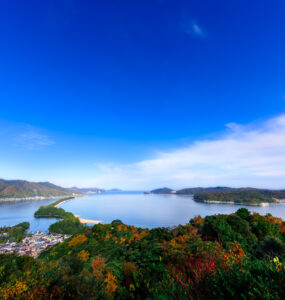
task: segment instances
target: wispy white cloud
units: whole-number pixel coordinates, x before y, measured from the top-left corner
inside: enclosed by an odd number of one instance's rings
[[[193,143],[186,147],[177,149],[173,151],[159,152],[155,153],[153,158],[135,163],[126,165],[108,164],[96,164],[99,170],[99,174],[95,179],[97,185],[106,187],[117,186],[124,188],[143,189],[148,189],[161,186],[169,186],[174,188],[178,188],[194,186],[209,186],[218,185],[241,186],[251,186],[277,188],[285,188],[285,114],[258,124],[241,125],[233,123],[227,124],[225,132],[219,137],[211,140],[200,140]]]
[[[194,20],[193,21],[189,23],[189,22],[184,24],[183,28],[185,33],[195,36],[204,37],[206,36],[204,31],[200,25]]]
[[[19,134],[15,139],[15,141],[16,145],[31,150],[42,148],[48,146],[54,145],[54,141],[47,135],[42,133],[40,133],[38,129],[31,129],[29,130]]]
[[[5,121],[0,119],[0,147],[7,148],[15,147],[19,149],[26,149],[30,150],[41,149],[55,144],[55,142],[44,129],[39,128],[25,123],[16,123]]]
[[[203,35],[203,31],[200,26],[197,25],[199,24],[194,23],[192,29],[193,27],[193,32],[197,35]]]

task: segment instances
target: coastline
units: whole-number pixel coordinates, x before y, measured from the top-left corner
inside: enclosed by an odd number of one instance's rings
[[[63,200],[63,201],[58,203],[55,205],[53,206],[56,207],[57,207],[62,204],[72,199],[67,199],[69,200]]]
[[[81,218],[80,217],[79,215],[74,215],[75,217],[79,219],[80,223],[85,224],[98,224],[103,222],[98,220],[93,220]],[[58,200],[58,203],[54,204],[53,206],[57,208],[62,204],[65,203],[70,200],[74,199],[74,197],[70,198],[63,198],[62,201]],[[57,218],[62,218],[59,216],[51,216]],[[44,217],[52,217],[50,216],[41,216]]]
[[[85,224],[98,224],[102,223],[102,221],[96,220],[92,220],[80,218],[80,215],[73,215],[79,219],[80,223]]]
[[[69,194],[71,195],[67,195],[51,196],[41,196],[23,197],[17,197],[1,198],[0,196],[0,202],[3,201],[3,202],[8,201],[20,201],[37,200],[44,200],[55,199],[59,199],[63,197],[73,197],[82,196],[79,194]]]
[[[195,200],[195,199],[193,200],[200,203],[213,204],[229,204],[234,205],[251,206],[268,206],[274,204],[285,204],[285,202],[262,202],[258,204],[250,203],[242,203],[231,201],[226,201],[208,200]]]

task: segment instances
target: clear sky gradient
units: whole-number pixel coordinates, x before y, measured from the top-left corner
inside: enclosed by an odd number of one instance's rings
[[[166,185],[174,187],[221,185],[285,188],[285,75],[285,1],[221,1],[186,1],[158,0],[131,1],[62,0],[24,1],[2,0],[0,6],[0,61],[0,177],[38,181],[47,180],[65,186],[96,186],[105,188],[148,189]]]

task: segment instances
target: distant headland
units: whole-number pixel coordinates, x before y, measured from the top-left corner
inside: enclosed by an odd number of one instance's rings
[[[53,184],[49,182],[32,182],[25,180],[10,180],[0,179],[0,201],[10,201],[33,200],[37,200],[54,199],[73,196],[73,197],[80,196],[84,194],[97,194],[107,192],[122,192],[122,190],[115,188],[107,190],[100,188],[94,187],[80,188],[75,186],[70,188],[66,188]]]
[[[247,187],[247,188],[216,187],[202,187],[186,188],[179,190],[174,190],[166,187],[157,189],[151,191],[151,193],[158,194],[166,194],[189,195],[193,195],[195,201],[199,202],[210,203],[240,204],[249,205],[264,205],[272,203],[285,203],[285,190],[278,190],[260,189]]]
[[[80,194],[80,192],[58,186],[49,182],[31,182],[24,180],[8,180],[0,179],[0,200],[31,200],[33,199],[40,200],[48,198],[54,198],[68,196],[74,196]]]

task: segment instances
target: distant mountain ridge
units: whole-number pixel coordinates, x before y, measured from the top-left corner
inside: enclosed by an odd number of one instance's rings
[[[18,198],[41,197],[45,197],[64,196],[71,195],[75,193],[75,191],[58,186],[53,184],[49,182],[31,182],[23,180],[8,180],[0,179],[0,199],[11,198]]]
[[[243,191],[262,190],[248,187],[244,188],[234,188],[222,186],[217,186],[215,187],[199,187],[185,188],[178,190],[174,190],[167,187],[155,189],[150,192],[152,193],[156,193],[163,194],[174,193],[178,194],[193,195],[203,193],[220,192]]]
[[[95,187],[91,188],[93,187],[89,188],[84,188],[72,187],[71,189],[78,192],[83,193],[101,193],[106,191],[103,189],[97,188]]]
[[[178,190],[174,190],[167,187],[163,187],[165,188],[159,188],[151,191],[151,193],[162,194],[184,194],[189,195],[207,192],[222,191],[226,191],[234,190],[233,188],[225,187],[210,187],[204,188],[202,187],[186,188]]]
[[[122,190],[117,188],[113,188],[113,189],[106,190],[109,192],[122,192]]]
[[[151,193],[160,194],[170,194],[174,192],[172,191],[176,192],[175,191],[169,188],[165,187],[163,188],[159,188],[151,191]]]
[[[193,194],[205,193],[221,191],[231,191],[236,190],[235,188],[225,187],[218,186],[216,187],[208,187],[204,188],[202,187],[186,188],[176,191],[177,194]]]

